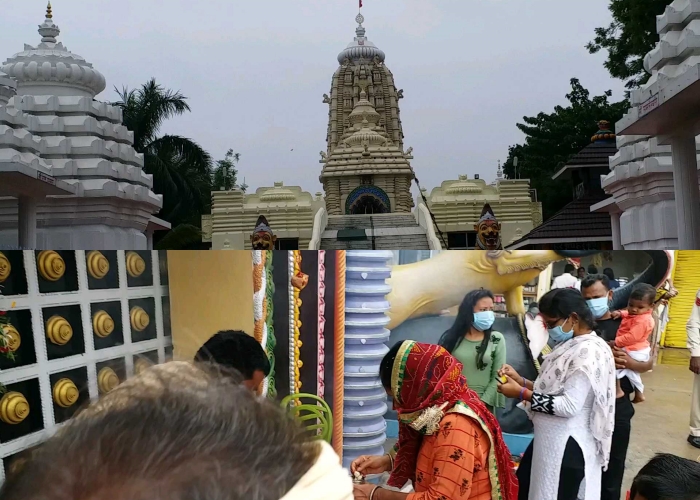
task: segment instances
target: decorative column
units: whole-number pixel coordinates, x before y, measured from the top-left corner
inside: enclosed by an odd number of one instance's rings
[[[391,276],[389,262],[393,257],[393,251],[346,251],[345,310],[345,345],[343,437],[343,466],[349,468],[350,463],[361,455],[383,455],[386,438],[386,423],[383,417],[387,410],[386,394],[379,377],[379,366],[388,349],[384,344],[389,338],[390,331],[386,328],[390,320],[387,313],[391,307],[385,297],[392,289],[385,281]]]
[[[20,196],[18,200],[18,245],[20,249],[27,250],[32,250],[36,249],[37,231],[37,199],[24,196]]]
[[[700,249],[700,192],[697,179],[696,141],[692,129],[677,132],[671,140],[674,184],[678,230],[679,250],[695,250]]]
[[[618,212],[610,213],[612,233],[613,250],[624,250],[621,243],[620,220],[621,214]]]

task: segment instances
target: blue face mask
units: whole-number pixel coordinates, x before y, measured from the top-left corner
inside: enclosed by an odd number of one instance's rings
[[[551,339],[558,344],[562,343],[569,340],[573,337],[573,326],[570,331],[566,333],[563,329],[563,325],[564,326],[568,320],[561,325],[548,329],[548,332]]]
[[[609,301],[607,296],[599,298],[587,300],[587,304],[589,308],[593,314],[596,320],[605,315],[609,310]]]
[[[479,331],[485,331],[492,327],[495,320],[495,316],[493,311],[482,311],[474,313],[472,326]]]

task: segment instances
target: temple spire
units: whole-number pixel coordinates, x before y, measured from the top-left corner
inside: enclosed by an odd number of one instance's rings
[[[38,33],[42,36],[41,41],[45,43],[51,43],[55,44],[57,41],[56,37],[61,33],[59,27],[54,24],[53,20],[52,7],[50,2],[48,2],[46,13],[45,20],[39,27]]]

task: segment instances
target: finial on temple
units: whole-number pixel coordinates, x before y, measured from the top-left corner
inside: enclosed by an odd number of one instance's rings
[[[49,0],[47,7],[46,14],[46,18],[48,19],[52,19],[52,7],[50,2]]]

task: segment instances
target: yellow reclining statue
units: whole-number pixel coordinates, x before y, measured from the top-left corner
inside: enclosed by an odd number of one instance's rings
[[[518,315],[526,313],[523,301],[523,286],[537,278],[541,272],[554,262],[564,260],[564,256],[550,250],[474,251],[444,251],[430,259],[411,264],[394,266],[389,283],[393,289],[387,298],[391,306],[389,330],[412,318],[440,314],[445,310],[460,304],[465,295],[472,290],[482,288],[491,290],[495,294],[504,294],[508,314]]]

